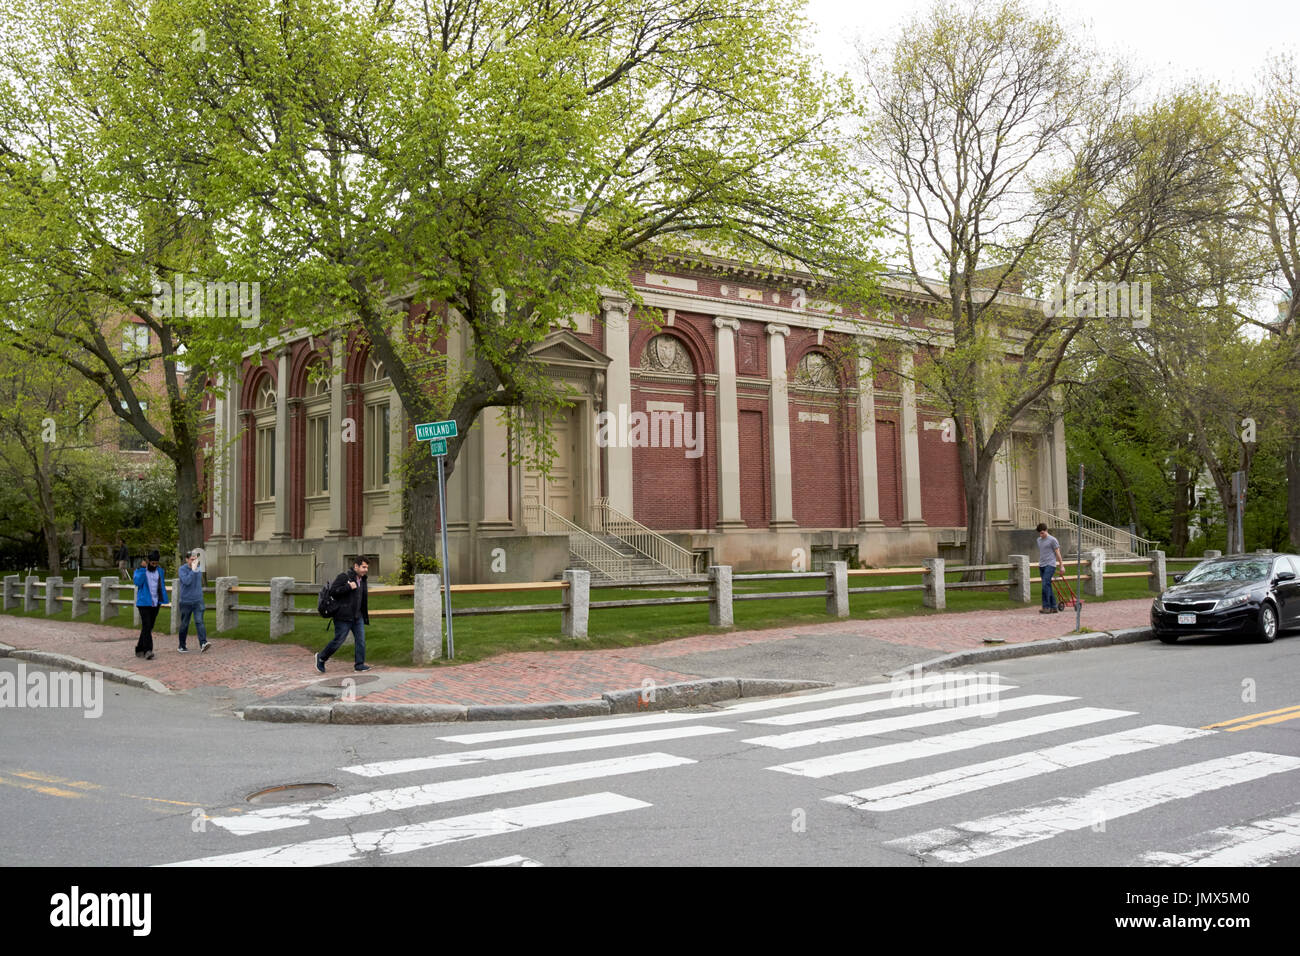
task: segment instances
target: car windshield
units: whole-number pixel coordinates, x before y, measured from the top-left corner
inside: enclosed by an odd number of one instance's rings
[[[1268,576],[1271,562],[1262,560],[1208,563],[1197,566],[1183,578],[1181,583],[1206,583],[1249,582],[1263,579]]]

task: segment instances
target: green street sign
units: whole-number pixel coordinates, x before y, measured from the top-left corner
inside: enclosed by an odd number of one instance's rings
[[[415,430],[417,441],[452,438],[458,435],[456,420],[441,421],[417,424]]]
[[[448,450],[446,439],[432,439],[430,442],[431,455],[434,457],[445,456]]]

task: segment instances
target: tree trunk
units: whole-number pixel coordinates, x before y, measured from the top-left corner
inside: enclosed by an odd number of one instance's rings
[[[1289,550],[1294,553],[1300,552],[1300,435],[1290,440],[1286,453],[1287,499],[1287,516],[1289,535]]]
[[[1173,555],[1181,557],[1185,555],[1189,540],[1189,514],[1190,498],[1193,493],[1190,471],[1182,464],[1175,464],[1174,473],[1174,485],[1170,548]]]
[[[988,491],[990,472],[976,470],[975,480],[965,488],[967,519],[967,563],[971,565],[982,565],[986,562],[989,539],[989,498]],[[973,572],[962,580],[983,580],[982,572]]]
[[[419,559],[433,558],[440,555],[440,537],[438,524],[439,506],[436,462],[428,453],[427,443],[421,442],[410,453],[411,457],[404,469],[403,501],[404,555],[414,563]],[[449,461],[453,450],[449,441]],[[444,463],[444,470],[451,461]]]
[[[199,473],[196,461],[196,454],[186,454],[183,448],[180,458],[174,461],[176,473],[178,551],[183,555],[204,545],[203,510],[202,506],[204,489],[200,485]],[[188,449],[196,453],[198,449]]]

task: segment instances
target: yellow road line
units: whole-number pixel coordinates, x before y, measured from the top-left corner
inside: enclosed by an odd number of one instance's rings
[[[62,789],[57,787],[21,780],[10,780],[0,775],[0,784],[9,785],[42,793],[47,795],[71,798],[83,798],[84,793]]]
[[[1285,721],[1300,718],[1300,710],[1289,714],[1284,714],[1243,725],[1226,728],[1226,732],[1233,732],[1260,726],[1279,723]]]
[[[1260,720],[1274,715],[1287,714],[1294,716],[1300,716],[1300,705],[1294,705],[1285,708],[1248,715],[1230,720],[1204,726],[1199,729],[1215,729],[1252,721],[1267,722],[1277,722]],[[1237,727],[1233,729],[1245,729],[1245,727]],[[1259,724],[1253,723],[1248,726],[1255,726]],[[1291,717],[1282,717],[1282,721]]]
[[[60,784],[81,789],[101,789],[100,785],[85,781],[78,781],[32,771],[10,771],[15,776],[51,784]]]

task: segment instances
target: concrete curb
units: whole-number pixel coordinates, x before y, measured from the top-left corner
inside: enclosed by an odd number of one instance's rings
[[[908,667],[889,672],[886,676],[891,678],[915,675],[919,672],[943,670],[994,661],[1152,640],[1156,638],[1150,627],[1138,627],[1105,632],[1066,636],[1038,641],[994,646],[961,651],[942,656]]]
[[[9,657],[49,667],[92,673],[101,673],[105,680],[147,690],[164,695],[172,695],[172,691],[159,681],[123,669],[115,668],[63,654],[51,652],[21,649],[0,643],[0,657]]]
[[[282,723],[388,724],[577,718],[670,709],[747,697],[766,697],[834,686],[828,682],[805,680],[710,678],[693,681],[608,692],[599,699],[494,705],[385,704],[360,701],[327,705],[249,705],[242,710],[243,719]]]

